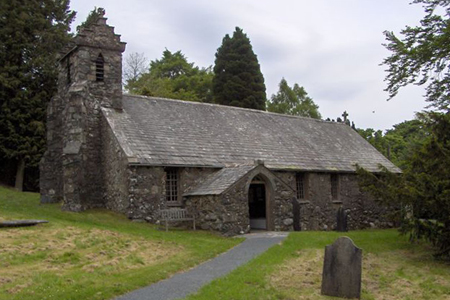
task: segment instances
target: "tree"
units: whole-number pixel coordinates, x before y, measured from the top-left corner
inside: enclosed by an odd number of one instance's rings
[[[389,159],[396,165],[402,169],[406,169],[408,164],[410,164],[410,158],[417,149],[422,146],[427,135],[423,122],[419,119],[414,119],[394,125],[392,129],[387,130],[385,134],[380,130],[375,131],[373,128],[361,129],[357,129],[357,132],[379,151]]]
[[[411,84],[426,85],[426,100],[430,102],[435,111],[424,112],[418,115],[424,126],[425,134],[421,145],[412,149],[406,158],[410,161],[406,165],[402,175],[394,176],[384,169],[379,177],[370,174],[364,170],[359,169],[362,187],[370,192],[380,199],[392,199],[405,209],[402,215],[402,232],[408,232],[413,239],[427,238],[437,249],[436,256],[450,258],[450,111],[449,107],[450,99],[450,0],[414,0],[414,4],[422,4],[425,10],[425,15],[419,26],[413,27],[408,26],[401,32],[402,39],[397,37],[391,32],[385,32],[388,43],[384,46],[393,53],[382,62],[388,67],[386,80],[390,99],[395,97],[400,88]]]
[[[377,176],[358,167],[358,171],[361,188],[375,196],[375,198],[387,204],[396,204],[400,208],[401,232],[409,233],[412,240],[427,238],[436,248],[435,256],[443,258],[450,258],[450,167],[450,113],[428,112],[420,116],[426,132],[423,143],[418,147],[414,149],[412,154],[408,158],[409,163],[404,166],[403,175],[393,174],[382,168]]]
[[[143,95],[177,99],[202,102],[212,102],[211,84],[213,75],[210,68],[199,68],[188,62],[181,50],[174,53],[166,49],[163,53],[163,58],[151,61],[149,71],[143,74],[136,80],[128,80],[126,86],[131,93]]]
[[[136,82],[141,75],[146,71],[147,65],[147,59],[144,54],[145,53],[139,53],[136,52],[129,54],[125,60],[124,72],[123,72],[125,83],[129,82],[132,83]]]
[[[237,26],[231,39],[228,34],[223,38],[222,45],[217,49],[214,69],[213,90],[214,102],[218,104],[256,109],[265,110],[266,97],[265,93],[266,89],[263,76],[261,72],[257,57],[254,53],[249,39],[245,33]]]
[[[56,55],[66,45],[70,38],[68,33],[70,25],[76,13],[69,10],[69,1],[55,1],[51,0],[29,1],[10,0],[0,2],[0,138],[0,164],[2,168],[16,168],[16,187],[21,191],[26,169],[36,174],[38,163],[45,149],[45,126],[46,108],[50,99],[56,91],[57,69]]]
[[[393,53],[382,62],[387,66],[387,75],[385,79],[387,86],[386,91],[389,92],[389,100],[397,95],[400,88],[412,84],[422,85],[427,84],[426,91],[426,98],[435,108],[448,109],[450,102],[450,46],[450,1],[446,0],[416,0],[412,3],[423,5],[426,15],[421,21],[419,26],[414,27],[408,26],[401,31],[402,38],[397,37],[393,32],[385,31],[384,33],[388,42],[385,47]]]
[[[275,94],[271,96],[271,101],[267,101],[266,107],[269,112],[273,112],[291,115],[294,115],[319,119],[322,117],[318,110],[319,107],[314,102],[308,95],[304,88],[295,83],[293,88],[290,87],[284,77],[280,82],[279,87],[279,91]]]

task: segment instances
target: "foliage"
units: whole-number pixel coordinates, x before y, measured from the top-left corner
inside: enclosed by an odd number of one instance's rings
[[[173,53],[166,49],[163,53],[163,58],[151,61],[150,65],[149,72],[143,74],[136,80],[131,79],[127,81],[126,87],[131,93],[136,94],[151,96],[203,102],[211,102],[212,99],[211,90],[212,79],[213,75],[210,68],[199,68],[188,62],[184,54],[180,51]]]
[[[421,146],[427,134],[422,121],[419,119],[414,119],[394,125],[392,129],[387,130],[385,134],[380,130],[375,131],[373,128],[361,129],[357,129],[358,133],[364,138],[386,157],[390,159],[394,164],[403,169],[405,169],[410,162],[410,158],[414,150]]]
[[[266,107],[269,112],[300,116],[313,118],[318,119],[322,119],[318,109],[319,107],[314,102],[312,98],[310,98],[304,88],[299,86],[296,82],[292,89],[284,78],[283,78],[279,84],[279,91],[275,94],[271,96],[271,101],[267,101]]]
[[[45,120],[47,104],[56,91],[57,69],[56,57],[58,53],[69,40],[69,27],[76,13],[69,10],[69,1],[55,1],[51,0],[35,1],[25,1],[11,0],[0,2],[0,125],[0,165],[8,161],[14,161],[13,166],[24,160],[28,168],[36,168],[45,148]]]
[[[341,116],[345,119],[341,119],[339,116],[336,120],[336,122],[334,119],[330,119],[329,117],[325,119],[325,121],[332,122],[344,123],[349,126],[353,129],[358,131],[358,129],[356,129],[355,123],[348,118],[349,114],[348,115],[347,111],[344,111],[342,115]]]
[[[358,169],[361,187],[365,190],[371,192],[376,198],[387,203],[396,203],[402,207],[402,231],[405,233],[409,232],[412,239],[426,238],[436,246],[438,257],[450,257],[450,168],[447,168],[450,164],[450,113],[427,112],[420,115],[424,127],[427,133],[420,146],[412,149],[412,153],[406,158],[408,162],[402,175],[395,175],[382,168],[381,175],[376,176],[362,169]]]
[[[248,263],[236,269],[226,276],[215,280],[201,289],[198,293],[188,297],[189,300],[214,299],[232,299],[236,300],[245,299],[291,299],[332,299],[329,297],[320,295],[321,273],[322,273],[324,248],[343,234],[336,232],[322,232],[293,232],[279,245],[274,246]],[[345,234],[350,237],[358,247],[363,248],[362,285],[362,299],[368,300],[383,299],[446,299],[450,293],[450,275],[447,264],[433,260],[426,243],[411,245],[404,236],[399,236],[395,230],[366,230],[364,231],[351,231]]]
[[[249,39],[245,33],[240,28],[236,27],[232,37],[227,34],[222,41],[222,45],[217,49],[214,69],[213,88],[214,102],[218,104],[263,110],[265,110],[266,97],[265,93],[266,89],[263,76],[261,72],[257,57],[254,53]]]
[[[130,222],[125,216],[102,210],[92,210],[81,213],[63,212],[58,204],[39,205],[39,194],[31,193],[20,193],[0,187],[0,219],[47,219],[49,223],[33,227],[4,229],[0,229],[0,300],[15,300],[56,299],[62,300],[85,299],[111,299],[132,290],[157,282],[212,258],[238,244],[242,239],[226,238],[206,232],[172,229],[168,232],[158,230],[156,226],[145,223]]]
[[[96,24],[97,21],[99,17],[103,17],[105,14],[105,9],[100,7],[94,7],[94,8],[89,14],[85,21],[78,26],[77,27],[77,32],[80,32],[82,28],[85,28],[90,26],[91,25]]]
[[[388,42],[385,46],[392,54],[382,62],[387,66],[387,75],[385,79],[390,98],[394,97],[398,93],[399,89],[407,85],[414,84],[420,85],[427,84],[426,91],[426,95],[427,101],[431,102],[434,107],[444,109],[449,107],[450,101],[450,74],[449,70],[450,64],[450,1],[446,0],[416,0],[412,2],[418,4],[422,4],[426,13],[419,26],[412,27],[408,26],[401,31],[402,38],[397,37],[393,32],[385,31],[385,35]]]

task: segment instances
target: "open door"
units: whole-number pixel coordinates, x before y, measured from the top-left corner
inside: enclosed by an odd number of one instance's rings
[[[267,220],[266,189],[266,185],[262,182],[257,181],[250,184],[248,194],[249,208],[250,228],[252,229],[267,230]]]

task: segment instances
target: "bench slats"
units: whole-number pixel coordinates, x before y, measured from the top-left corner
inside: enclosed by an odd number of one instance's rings
[[[193,221],[193,229],[196,230],[195,221],[195,217],[193,217],[189,216],[187,211],[186,209],[178,208],[172,208],[170,209],[162,209],[160,210],[160,214],[161,220],[166,222],[165,223],[166,231],[168,231],[168,222],[173,221]]]

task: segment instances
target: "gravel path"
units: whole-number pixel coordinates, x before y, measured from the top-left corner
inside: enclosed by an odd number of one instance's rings
[[[170,278],[156,283],[144,288],[136,290],[114,299],[117,300],[167,300],[183,298],[195,292],[213,280],[226,274],[265,251],[273,245],[281,242],[287,235],[287,233],[273,232],[263,232],[244,235],[246,240],[237,246],[213,259],[202,264],[184,273],[177,274]]]

